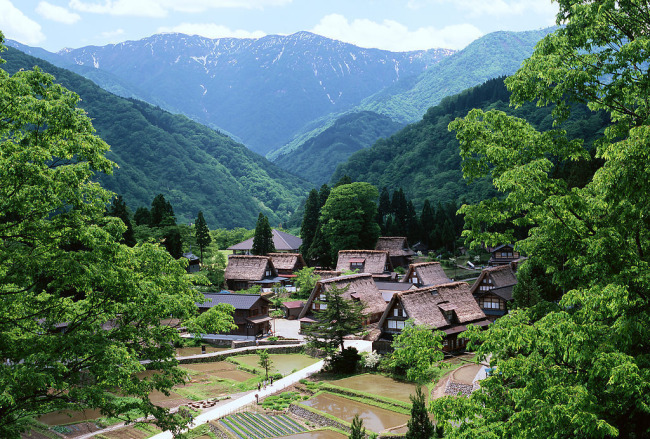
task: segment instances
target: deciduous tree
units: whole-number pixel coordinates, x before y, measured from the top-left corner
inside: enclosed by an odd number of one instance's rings
[[[469,399],[433,401],[435,418],[446,423],[445,436],[455,438],[486,437],[650,437],[650,363],[647,344],[650,336],[650,224],[646,215],[650,204],[650,171],[648,163],[650,89],[645,48],[650,45],[648,3],[644,1],[613,1],[559,0],[558,30],[543,40],[515,76],[507,81],[515,103],[536,99],[540,104],[555,104],[556,130],[540,133],[522,120],[508,117],[502,113],[473,111],[451,125],[460,141],[464,175],[472,179],[487,174],[504,196],[461,208],[466,215],[466,236],[473,244],[510,242],[516,226],[529,228],[528,237],[517,244],[520,249],[543,260],[545,275],[550,276],[555,287],[566,292],[557,305],[516,310],[495,322],[488,331],[471,330],[466,334],[481,359],[491,355],[494,372]],[[608,111],[614,123],[598,144],[597,154],[604,163],[584,187],[571,187],[566,181],[553,177],[554,164],[580,159],[591,160],[579,141],[568,141],[560,128],[571,101],[586,102],[590,108]],[[497,234],[495,226],[506,224]]]
[[[28,427],[31,418],[51,411],[99,408],[104,414],[126,418],[131,410],[154,417],[154,422],[164,429],[179,429],[181,420],[149,400],[149,393],[155,390],[165,391],[184,380],[184,373],[176,368],[173,343],[180,338],[177,329],[159,323],[171,315],[192,324],[199,295],[191,289],[181,266],[155,244],[144,244],[132,248],[119,243],[126,228],[123,222],[103,214],[114,195],[93,182],[96,173],[110,173],[114,165],[104,156],[109,146],[95,135],[90,119],[77,106],[79,96],[54,83],[53,77],[35,69],[10,75],[0,69],[0,239],[0,350],[3,360],[0,364],[0,437],[15,438]],[[138,378],[137,373],[144,370],[141,360],[148,360],[157,373],[147,378]],[[232,324],[232,316],[219,314],[218,321]]]
[[[348,249],[374,249],[379,235],[380,228],[376,221],[377,213],[376,201],[379,193],[375,187],[367,183],[358,182],[339,186],[333,188],[321,212],[321,226],[323,235],[331,247],[332,260],[336,260],[339,250]]]
[[[389,366],[398,374],[404,374],[408,380],[418,383],[426,384],[439,375],[440,371],[440,363],[444,356],[442,349],[442,341],[443,333],[425,325],[414,325],[412,320],[408,320],[403,330],[395,336],[392,345],[393,350],[388,361]]]

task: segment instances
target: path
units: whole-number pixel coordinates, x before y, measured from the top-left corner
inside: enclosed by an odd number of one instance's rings
[[[322,360],[314,364],[274,382],[273,385],[269,385],[264,389],[258,392],[254,390],[238,399],[232,401],[219,407],[204,412],[196,417],[192,426],[194,428],[213,420],[221,418],[235,411],[244,406],[256,402],[255,394],[258,394],[261,399],[287,387],[321,370],[325,361]],[[149,439],[173,439],[172,433],[167,431],[154,436]]]

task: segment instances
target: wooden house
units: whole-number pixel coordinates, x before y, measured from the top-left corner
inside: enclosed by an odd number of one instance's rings
[[[263,287],[269,287],[275,284],[283,285],[287,278],[279,276],[277,271],[274,266],[271,257],[267,256],[241,255],[229,255],[227,265],[224,276],[228,289],[236,291],[250,288],[255,285],[259,285]]]
[[[491,248],[487,250],[492,254],[488,262],[488,266],[493,266],[510,265],[520,259],[520,253],[514,250],[514,246],[511,244],[506,244]]]
[[[405,276],[399,281],[402,282],[409,283],[420,287],[436,285],[452,282],[447,276],[439,262],[421,262],[423,263],[410,264]]]
[[[373,349],[383,352],[389,351],[393,337],[401,332],[404,328],[407,320],[412,319],[415,325],[426,325],[435,330],[442,330],[445,334],[443,341],[443,351],[451,352],[464,350],[466,346],[466,340],[458,338],[458,334],[466,330],[469,323],[486,328],[490,322],[471,295],[469,285],[464,282],[454,282],[445,284],[414,289],[395,294],[389,303],[378,324],[381,335],[379,339],[373,343]]]
[[[367,273],[362,273],[331,278],[318,281],[315,286],[309,298],[306,302],[299,316],[301,329],[316,321],[317,315],[315,312],[326,308],[325,297],[324,291],[328,291],[333,287],[344,289],[343,298],[348,300],[359,301],[364,305],[364,313],[367,315],[364,324],[376,323],[380,318],[386,306],[386,304],[380,292],[377,288],[371,274]]]
[[[513,288],[517,283],[517,279],[515,273],[510,265],[501,265],[499,266],[489,267],[483,270],[471,289],[472,294],[479,306],[491,321],[507,313],[507,304],[513,300],[512,293]]]
[[[395,267],[406,267],[411,263],[415,252],[410,249],[406,237],[379,237],[375,250],[379,250],[388,251],[392,266]]]
[[[300,246],[302,243],[302,239],[291,234],[274,229],[272,229],[273,241],[276,253],[298,253]],[[251,238],[229,247],[228,250],[232,250],[233,254],[244,255],[250,255],[252,250],[253,242],[253,238]]]
[[[200,259],[195,255],[192,252],[182,253],[182,258],[184,258],[188,260],[188,267],[187,265],[186,270],[188,273],[192,273],[200,271]]]
[[[282,309],[284,313],[284,318],[291,320],[297,319],[301,312],[304,307],[305,303],[304,301],[290,301],[282,303]]]
[[[370,273],[374,279],[387,281],[393,279],[393,268],[387,251],[383,250],[340,250],[338,256],[336,270],[342,272],[350,270],[351,271],[357,270],[358,273]]]
[[[269,301],[265,298],[258,294],[236,294],[223,291],[218,293],[201,293],[205,296],[205,301],[197,304],[200,312],[204,312],[220,303],[224,303],[232,305],[235,309],[233,317],[238,329],[231,330],[230,335],[235,335],[251,337],[259,336],[270,332],[270,321],[273,319],[268,315],[269,311]]]

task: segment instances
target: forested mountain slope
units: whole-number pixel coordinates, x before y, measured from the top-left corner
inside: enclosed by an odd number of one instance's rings
[[[194,221],[199,210],[203,211],[206,220],[210,227],[253,227],[260,210],[268,215],[272,224],[277,224],[287,218],[306,194],[309,185],[304,181],[287,173],[244,146],[217,132],[180,115],[174,115],[140,101],[121,98],[105,91],[92,82],[72,72],[58,68],[44,61],[27,55],[10,47],[2,56],[8,62],[1,67],[11,73],[21,69],[30,69],[37,65],[43,70],[54,75],[59,83],[79,94],[82,100],[79,104],[90,116],[98,134],[112,147],[107,156],[119,165],[112,176],[100,176],[101,185],[123,196],[132,210],[140,206],[149,206],[156,194],[161,193],[171,202],[179,222]]]
[[[528,104],[518,109],[509,106],[509,94],[503,83],[503,78],[497,78],[459,94],[445,99],[438,105],[429,109],[421,121],[410,125],[389,138],[380,140],[370,148],[362,150],[352,155],[348,161],[338,167],[331,180],[336,183],[346,173],[354,181],[366,181],[380,188],[386,186],[390,191],[401,187],[416,206],[422,206],[425,199],[445,203],[451,201],[465,200],[475,202],[494,195],[491,184],[486,181],[476,181],[470,186],[463,180],[460,166],[459,145],[454,133],[447,129],[449,123],[456,118],[465,116],[471,108],[496,109],[525,119],[542,131],[552,128],[551,110]],[[605,114],[590,112],[585,106],[573,108],[572,117],[562,126],[571,137],[582,137],[589,142],[610,122]],[[578,185],[593,172],[592,165],[574,164],[558,168],[558,172],[564,172],[572,184]]]
[[[431,105],[437,105],[444,97],[452,95],[496,77],[510,75],[518,69],[522,61],[531,54],[536,43],[553,29],[523,32],[497,32],[489,34],[473,42],[464,49],[443,59],[418,76],[404,78],[363,101],[357,108],[344,115],[331,114],[305,126],[304,130],[285,146],[266,155],[280,166],[316,183],[324,181],[322,175],[333,170],[331,163],[336,159],[342,164],[353,151],[351,148],[337,148],[338,141],[348,134],[350,114],[363,114],[367,111],[385,116],[402,124],[419,121]],[[365,136],[356,143],[355,149],[370,147],[378,138],[397,132],[388,130],[397,124],[386,124],[377,137]],[[314,162],[321,161],[329,164],[318,173],[314,173]],[[337,149],[337,154],[330,156],[332,148]],[[336,118],[341,117],[340,123]]]
[[[362,100],[404,77],[417,75],[454,51],[445,49],[408,52],[392,52],[375,49],[365,49],[305,32],[286,36],[271,35],[259,39],[209,38],[179,34],[159,34],[137,41],[130,41],[101,47],[91,46],[61,51],[59,55],[67,61],[109,72],[138,89],[158,98],[197,121],[232,133],[253,150],[264,154],[285,144],[307,123],[329,113],[345,111],[359,104]]]
[[[338,164],[345,162],[350,155],[375,143],[378,139],[389,136],[401,129],[404,125],[396,122],[386,116],[367,111],[363,111],[345,115],[338,119],[328,128],[314,137],[310,138],[296,150],[275,157],[273,161],[283,168],[289,170],[299,176],[304,178],[317,185],[328,182]]]
[[[511,75],[518,69],[523,61],[531,55],[536,44],[546,35],[556,28],[547,28],[542,30],[519,32],[494,32],[476,40],[463,49],[433,65],[414,80],[410,78],[385,89],[375,95],[368,98],[361,104],[359,108],[387,115],[395,120],[407,123],[418,121],[430,107],[439,103],[444,97],[453,95],[497,77]]]

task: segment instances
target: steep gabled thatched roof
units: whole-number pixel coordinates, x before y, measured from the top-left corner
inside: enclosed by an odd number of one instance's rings
[[[318,281],[299,317],[300,318],[304,317],[308,312],[314,300],[322,294],[322,291],[329,290],[333,287],[341,289],[348,288],[343,294],[344,298],[350,300],[358,300],[364,304],[364,314],[378,314],[384,311],[386,304],[375,284],[371,274],[367,273],[358,274],[336,277]]]
[[[415,254],[409,247],[408,242],[406,237],[379,237],[378,241],[376,245],[375,250],[381,250],[388,251],[390,256],[412,256]]]
[[[410,264],[407,272],[404,277],[399,281],[407,283],[414,271],[417,275],[420,285],[427,286],[436,285],[450,282],[451,280],[448,278],[439,262],[421,262],[423,263]]]
[[[503,265],[499,266],[494,266],[483,269],[477,280],[476,280],[471,289],[472,294],[479,294],[479,287],[484,280],[487,279],[491,280],[491,285],[493,285],[495,289],[507,289],[504,287],[511,287],[517,284],[517,279],[515,273],[510,265]],[[510,298],[511,296],[511,288],[510,290]]]
[[[229,255],[228,260],[228,264],[226,268],[224,276],[226,280],[235,280],[258,281],[264,279],[267,266],[270,267],[272,273],[272,277],[278,276],[277,272],[270,257],[268,256],[240,255]]]
[[[268,256],[270,256],[273,262],[274,267],[278,270],[296,271],[301,269],[306,266],[306,264],[301,254],[299,253],[269,253]]]
[[[386,309],[379,323],[380,327],[382,327],[391,310],[395,304],[399,302],[405,311],[408,318],[413,320],[416,325],[427,325],[434,328],[443,329],[453,326],[464,325],[471,323],[485,323],[486,317],[469,291],[469,285],[464,282],[453,282],[445,284],[409,290],[395,294]],[[453,311],[458,321],[448,321],[443,311]]]
[[[350,269],[350,263],[353,261],[364,261],[363,273],[380,274],[384,273],[386,271],[392,271],[392,264],[391,264],[388,252],[383,250],[339,250],[336,270],[342,272]]]
[[[314,274],[320,276],[321,280],[327,279],[335,277],[341,276],[341,272],[340,271],[328,270],[314,270]]]

